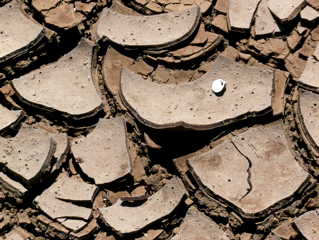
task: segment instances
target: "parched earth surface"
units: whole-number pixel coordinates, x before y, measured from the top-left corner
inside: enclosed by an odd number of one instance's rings
[[[165,239],[180,240],[319,240],[319,0],[313,0],[45,0],[0,0],[0,239],[18,240],[23,239],[79,239],[111,240],[118,239],[161,240]],[[217,78],[227,82],[218,94],[212,90],[213,83]]]

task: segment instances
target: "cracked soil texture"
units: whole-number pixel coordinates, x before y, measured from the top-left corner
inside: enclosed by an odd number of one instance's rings
[[[234,240],[319,240],[319,139],[318,112],[319,98],[317,77],[319,60],[319,4],[316,0],[48,0],[0,0],[0,240],[42,240],[51,239],[98,240],[130,239],[144,240],[189,239]],[[219,92],[212,89],[213,82],[219,79],[226,81]]]

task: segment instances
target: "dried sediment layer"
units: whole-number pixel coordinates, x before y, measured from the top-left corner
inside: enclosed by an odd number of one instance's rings
[[[41,25],[37,24],[26,17],[22,12],[16,0],[14,0],[0,8],[0,20],[1,18],[0,27],[0,63],[11,58],[21,55],[25,53],[31,48],[38,44],[45,36],[45,30]]]
[[[51,218],[54,219],[62,218],[77,219],[87,221],[91,216],[92,210],[88,208],[82,207],[72,204],[73,203],[63,201],[56,198],[47,190],[45,190],[42,194],[36,197],[34,201],[35,205]]]
[[[260,35],[266,35],[275,33],[280,31],[280,28],[276,21],[272,15],[268,7],[268,4],[269,0],[262,0],[259,4],[256,12],[255,23],[255,33],[257,36]]]
[[[119,88],[120,74],[122,67],[124,66],[128,68],[134,72],[147,76],[149,74],[153,71],[153,67],[152,67],[142,60],[140,59],[137,61],[134,59],[126,56],[122,54],[115,49],[109,46],[107,50],[106,54],[103,59],[102,69],[103,79],[109,91],[114,95],[118,95]]]
[[[307,138],[315,150],[319,151],[319,127],[318,129],[319,123],[319,94],[314,92],[309,91],[300,89],[299,93],[298,106],[298,116],[300,120],[301,124],[301,127]]]
[[[0,185],[5,189],[11,193],[15,198],[23,198],[28,191],[22,184],[12,179],[2,172],[0,172]]]
[[[149,13],[154,12],[154,13],[169,12],[173,12],[186,10],[194,6],[198,6],[200,9],[201,14],[205,14],[211,8],[213,1],[209,0],[190,0],[186,1],[182,0],[183,1],[177,0],[145,0],[147,1],[141,0],[135,0],[128,3],[127,1],[126,3],[136,9],[139,9]]]
[[[182,127],[190,129],[211,129],[231,123],[250,116],[261,115],[271,111],[273,82],[274,74],[272,70],[256,67],[250,67],[230,60],[223,56],[219,55],[214,64],[208,72],[200,78],[189,83],[179,85],[171,84],[164,85],[146,81],[141,77],[124,68],[122,70],[120,84],[120,95],[125,106],[136,116],[139,121],[148,126],[161,129],[168,128]],[[215,95],[212,91],[212,82],[220,77],[227,81],[226,90],[221,96]]]
[[[309,240],[316,240],[318,239],[319,225],[319,209],[315,209],[317,210],[310,211],[303,214],[296,219],[295,219],[293,223],[294,223],[296,229],[304,239]]]
[[[273,103],[272,107],[273,109],[273,115],[275,116],[282,115],[284,111],[284,107],[285,91],[287,84],[289,73],[284,71],[276,70],[275,73],[274,84]]]
[[[75,233],[73,232],[70,233],[70,238],[73,239],[88,239],[93,238],[99,228],[99,224],[98,226],[96,219],[93,218],[84,229]]]
[[[26,239],[17,232],[14,232],[14,230],[12,231],[6,235],[6,239],[9,240],[23,240]]]
[[[52,184],[48,190],[51,194],[53,196],[58,199],[66,201],[79,202],[93,202],[93,198],[94,198],[98,189],[98,187],[94,185],[86,183],[78,179],[70,178],[65,174],[60,178],[59,178],[56,182]]]
[[[193,206],[189,208],[189,209],[180,227],[180,231],[171,239],[174,240],[181,240],[179,239],[187,240],[200,239],[223,240],[229,240],[225,232],[214,222],[208,217],[204,214],[199,211]]]
[[[112,42],[126,48],[143,49],[160,49],[169,47],[181,42],[189,37],[196,29],[199,23],[200,13],[199,7],[194,7],[186,10],[178,12],[167,13],[151,16],[141,16],[123,15],[115,12],[107,8],[104,9],[98,22],[96,33],[97,41],[105,37]]]
[[[0,104],[0,133],[4,131],[9,128],[14,128],[20,121],[23,117],[24,116],[24,112],[20,110],[15,110],[17,111],[11,110],[10,110],[6,108]]]
[[[85,40],[82,40],[77,47],[56,62],[24,75],[19,78],[12,81],[11,84],[19,101],[37,110],[75,120],[81,120],[93,116],[102,109],[102,101],[95,88],[92,80],[91,71],[91,62],[92,46],[88,44]]]
[[[254,30],[256,35],[269,35],[283,30],[279,23],[285,23],[294,19],[298,15],[301,10],[306,4],[306,0],[285,0],[281,1],[273,0],[245,0],[239,1],[233,0],[229,0],[229,5],[227,15],[228,27],[230,31],[247,32],[250,30],[252,22],[255,22],[255,26]],[[315,18],[315,12],[311,12],[312,18],[308,16],[310,22]],[[273,14],[275,17],[274,19]]]
[[[54,154],[54,158],[57,160],[52,168],[51,172],[54,172],[59,170],[66,159],[70,149],[70,143],[68,137],[65,133],[55,134],[51,134],[50,132],[50,136],[56,144],[55,152]]]
[[[27,125],[23,125],[18,133],[15,137],[7,139],[3,138],[0,138],[0,165],[3,165],[5,169],[18,178],[24,186],[31,187],[42,180],[43,175],[50,172],[52,159],[55,149],[56,144],[46,131]]]
[[[66,134],[52,134],[42,130],[39,128],[35,128],[28,125],[22,125],[22,126],[17,135],[12,139],[2,140],[3,151],[3,155],[0,154],[4,161],[0,161],[0,165],[4,164],[4,169],[7,171],[6,174],[0,172],[0,184],[16,198],[21,200],[27,195],[28,189],[26,188],[33,188],[45,178],[49,174],[60,169],[61,164],[69,150],[68,140]],[[46,148],[50,151],[46,153]],[[21,183],[25,185],[24,187]]]
[[[314,54],[309,57],[305,68],[302,74],[298,83],[301,86],[308,89],[316,91],[319,87],[318,74],[319,76],[319,61],[318,56],[319,46],[317,45],[316,49],[314,53]]]
[[[163,54],[159,54],[159,56],[153,55],[148,55],[147,57],[153,60],[157,60],[158,62],[162,62],[167,64],[174,63],[178,64],[182,64],[186,62],[193,61],[208,54],[210,52],[214,50],[223,40],[224,39],[222,35],[217,34],[210,32],[205,32],[204,34],[199,33],[195,36],[202,37],[199,35],[204,35],[205,39],[206,37],[205,42],[199,44],[195,42],[196,38],[188,45],[184,47],[182,47],[172,51],[169,51]]]
[[[35,205],[45,213],[51,218],[57,221],[67,228],[73,231],[78,231],[85,227],[89,223],[87,222],[91,217],[92,210],[89,208],[79,206],[76,204],[83,203],[92,203],[93,199],[97,193],[98,187],[94,185],[82,181],[84,180],[77,179],[74,177],[72,178],[64,174],[62,176],[40,195],[34,200]]]
[[[173,212],[179,205],[183,199],[185,195],[185,190],[180,184],[178,178],[173,178],[161,189],[153,195],[147,199],[147,201],[140,205],[128,205],[124,204],[120,199],[112,206],[103,208],[99,208],[102,218],[105,224],[109,226],[116,232],[121,236],[123,236],[141,231],[151,224],[157,222],[161,220]]]
[[[250,29],[254,14],[257,6],[260,1],[261,0],[243,0],[239,1],[235,0],[229,0],[229,6],[228,13],[227,17],[229,30],[234,31],[246,31]]]
[[[269,0],[268,5],[268,7],[273,14],[283,23],[290,21],[296,17],[304,6],[306,5],[306,1],[304,0],[280,0],[282,1],[274,0]]]
[[[212,197],[217,197],[224,200],[228,205],[238,211],[243,217],[252,218],[264,217],[273,211],[280,208],[292,200],[296,195],[302,191],[307,184],[310,178],[309,174],[300,167],[290,151],[282,124],[271,127],[263,128],[253,128],[229,140],[227,140],[213,149],[201,155],[189,159],[187,163],[192,174],[202,189]]]
[[[105,184],[124,179],[132,173],[132,169],[130,157],[128,150],[127,143],[126,127],[123,117],[119,118],[109,119],[100,119],[95,129],[88,135],[77,140],[73,141],[71,148],[74,155],[78,163],[84,174],[93,179],[96,185]]]
[[[46,11],[41,11],[41,15],[44,17],[45,21],[49,26],[68,30],[76,26],[85,20],[85,16],[79,12],[80,11],[76,9],[76,5],[67,3],[65,2],[61,2],[60,4],[51,8]]]
[[[88,223],[86,221],[77,219],[66,219],[62,218],[59,222],[61,222],[61,226],[62,225],[67,228],[73,230],[75,232],[77,232],[81,230],[86,226],[87,226]]]
[[[319,12],[312,8],[313,7],[307,6],[300,12],[300,14],[302,21],[308,22],[312,23],[310,22],[315,22],[319,17]]]

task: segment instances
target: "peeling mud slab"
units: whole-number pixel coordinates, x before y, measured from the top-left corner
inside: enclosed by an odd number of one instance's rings
[[[85,2],[81,1],[77,1],[69,2],[71,1],[51,0],[47,1],[37,0],[30,1],[35,16],[41,21],[45,23],[45,25],[58,31],[67,31],[75,27],[88,20],[92,15],[91,13],[97,11],[97,6],[99,7],[106,4],[106,2],[100,2],[98,5],[96,1],[87,1]]]
[[[219,46],[219,45],[224,39],[222,35],[217,34],[210,32],[206,32],[203,28],[203,32],[198,32],[193,41],[189,45],[176,49],[172,51],[169,51],[163,54],[159,54],[157,57],[156,54],[150,55],[145,56],[152,60],[156,60],[160,63],[169,64],[183,64],[186,62],[190,62],[209,54],[215,49]],[[202,38],[206,41],[199,42],[196,38]]]
[[[15,232],[11,232],[7,235],[6,239],[9,240],[24,240],[26,239],[22,237],[19,233]]]
[[[51,218],[54,219],[61,218],[65,218],[78,219],[88,221],[91,216],[92,210],[88,208],[78,206],[71,203],[60,200],[51,195],[51,193],[47,190],[46,189],[43,193],[35,198],[34,202],[37,207]]]
[[[214,222],[208,217],[204,214],[199,211],[193,206],[189,208],[189,209],[180,227],[180,231],[171,239],[174,240],[181,240],[179,239],[188,240],[201,239],[222,240],[229,240],[225,232]]]
[[[51,163],[56,144],[46,131],[27,125],[23,125],[16,136],[8,139],[0,138],[0,164],[4,166],[5,170],[8,171],[21,181],[22,184],[28,188],[42,181],[43,176],[51,171]]]
[[[96,115],[102,108],[102,101],[95,88],[92,80],[91,71],[92,46],[82,39],[77,47],[56,62],[24,75],[19,78],[12,81],[11,85],[15,92],[16,96],[20,102],[40,112],[43,112],[56,117],[59,116],[66,119],[78,120],[82,120]]]
[[[8,240],[23,240],[30,239],[34,238],[33,234],[30,233],[24,229],[19,226],[20,227],[13,227],[10,232],[5,235],[5,239]]]
[[[96,37],[98,41],[104,37],[113,43],[129,49],[163,49],[177,44],[185,40],[190,36],[191,36],[196,29],[199,23],[200,11],[199,7],[192,7],[190,9],[174,13],[167,13],[151,16],[141,16],[123,15],[115,12],[107,8],[104,9],[100,17],[96,31]]]
[[[75,205],[81,203],[92,203],[93,199],[97,192],[98,188],[94,185],[86,183],[82,180],[69,177],[65,174],[64,174],[39,196],[33,201],[37,207],[51,218],[55,220],[65,227],[75,232],[79,231],[88,225],[88,220],[91,218],[92,210],[88,208]]]
[[[214,5],[214,10],[215,10],[220,13],[227,14],[229,6],[229,0],[217,0],[215,6]]]
[[[319,17],[319,12],[312,8],[313,7],[307,6],[300,12],[301,19],[306,22],[311,23],[315,22]]]
[[[269,0],[268,5],[268,7],[273,14],[283,23],[290,21],[296,17],[304,6],[306,5],[306,1],[304,0],[280,0],[282,1],[274,0]]]
[[[67,135],[63,133],[58,133],[60,134],[50,134],[50,135],[55,143],[56,143],[56,147],[54,155],[54,157],[56,160],[56,161],[51,171],[52,173],[59,170],[64,162],[65,162],[68,154],[70,150],[70,143]]]
[[[23,199],[27,193],[29,191],[23,185],[18,182],[14,180],[13,180],[2,172],[0,172],[0,185],[5,189],[11,193],[13,197],[20,199]]]
[[[9,128],[15,128],[19,123],[22,119],[24,115],[24,112],[21,110],[10,110],[6,108],[0,104],[0,134],[5,131]]]
[[[316,61],[319,59],[316,59],[316,54],[318,51],[319,47],[318,44],[314,54],[315,55],[313,55],[309,57],[305,68],[299,80],[298,84],[303,87],[312,90],[317,91],[317,90],[319,87],[318,74],[319,76],[319,61]]]
[[[120,95],[124,104],[133,114],[139,121],[148,126],[159,129],[183,127],[187,129],[206,130],[226,125],[251,116],[261,115],[271,111],[274,71],[257,67],[251,67],[232,61],[219,54],[214,64],[208,72],[200,78],[189,83],[177,85],[171,84],[159,84],[147,81],[125,68],[122,69],[120,84]],[[212,92],[212,82],[220,77],[227,82],[226,89],[219,97]]]
[[[53,196],[58,199],[70,202],[93,202],[93,198],[94,198],[98,190],[98,187],[94,185],[86,183],[79,179],[76,179],[69,177],[65,174],[63,176],[59,178],[56,182],[52,184],[48,190],[51,194]]]
[[[8,240],[22,240],[31,239],[35,237],[30,233],[24,229],[19,226],[15,227],[13,227],[10,232],[9,232],[5,235],[5,239]]]
[[[139,9],[145,12],[161,13],[164,12],[174,12],[186,10],[194,6],[198,6],[200,9],[201,14],[206,14],[211,7],[213,2],[214,1],[208,0],[156,0],[132,0],[133,3],[129,3],[125,1],[128,5],[132,5],[133,8]]]
[[[0,19],[2,19],[0,23],[0,63],[10,59],[21,55],[27,53],[28,50],[36,46],[45,36],[45,29],[40,25],[32,21],[25,16],[22,12],[17,1],[14,0],[0,8]]]
[[[148,200],[140,205],[132,205],[126,204],[119,200],[113,205],[109,207],[103,208],[99,208],[102,217],[105,224],[111,227],[115,232],[121,236],[124,236],[129,234],[133,234],[141,231],[153,223],[157,222],[163,219],[173,212],[179,205],[183,199],[185,195],[185,190],[180,184],[179,180],[174,177],[161,189],[150,197],[149,196]]]
[[[62,225],[67,228],[73,230],[75,232],[82,230],[87,224],[87,222],[82,220],[74,219],[66,219],[65,221],[64,217],[62,222],[61,220],[61,225]]]
[[[42,11],[41,13],[44,18],[46,23],[50,26],[53,27],[67,30],[72,28],[76,26],[85,20],[85,16],[80,13],[80,12],[76,11],[75,5],[73,4],[69,4],[65,2],[62,2],[62,3],[55,7],[46,11]]]
[[[229,7],[227,17],[229,30],[232,31],[247,31],[250,29],[254,14],[257,6],[260,1],[261,0],[239,0],[241,1],[233,0],[229,0]]]
[[[307,138],[310,142],[314,149],[316,149],[319,153],[319,127],[318,129],[319,123],[319,94],[314,92],[309,91],[300,89],[299,91],[298,108],[298,116],[300,120],[301,124],[302,131],[304,132]]]
[[[268,7],[268,4],[269,0],[263,0],[259,3],[255,17],[255,33],[257,36],[273,34],[281,31],[280,27],[277,22],[274,18],[270,11]]]
[[[280,71],[281,70],[276,70],[275,73],[274,84],[273,103],[272,107],[273,109],[273,115],[276,116],[282,115],[284,111],[284,106],[285,92],[287,85],[289,74],[288,72]]]
[[[176,11],[180,11],[184,9],[187,9],[191,7],[196,5],[200,7],[200,11],[203,15],[205,14],[211,9],[213,1],[209,0],[196,0],[198,1],[193,0],[187,1],[188,0],[181,1],[179,2],[179,0],[173,0],[173,1],[178,2],[180,3],[178,4],[169,4],[164,7],[164,11],[167,12]],[[159,0],[165,3],[166,0]]]
[[[282,124],[271,127],[263,128],[253,128],[233,138],[222,143],[213,149],[203,154],[187,160],[187,164],[192,174],[200,186],[208,195],[222,199],[228,205],[238,211],[239,214],[246,218],[255,218],[264,217],[293,200],[305,187],[310,179],[310,175],[300,167],[290,151]]]
[[[16,138],[20,138],[22,135],[17,135],[12,141],[16,143],[6,145],[4,151],[13,158],[17,161],[21,161],[24,156],[26,160],[17,165],[9,164],[11,169],[7,169],[9,176],[2,172],[0,172],[0,183],[10,194],[12,196],[18,200],[24,200],[28,193],[28,189],[19,182],[23,182],[28,188],[33,187],[38,183],[42,181],[47,174],[51,174],[56,171],[58,171],[61,167],[62,162],[65,160],[66,155],[69,151],[68,137],[64,134],[47,134],[47,132],[39,129],[34,133],[32,133],[31,129],[38,129],[32,127],[28,125],[22,125],[20,132],[24,133],[24,138],[27,138],[24,143],[21,141],[16,141]],[[49,154],[48,159],[51,157],[50,161],[44,165],[38,174],[39,180],[31,186],[29,184],[25,184],[23,180],[19,179],[19,172],[16,172],[16,166],[21,169],[26,168],[26,169],[30,168],[23,163],[29,164],[28,162],[34,157],[40,157],[36,154],[30,154],[32,155],[25,154],[25,151],[21,151],[30,139],[34,142],[36,141],[32,138],[32,134],[37,135],[39,130],[42,134],[46,136],[46,138],[51,138],[55,149],[53,155]],[[14,145],[19,146],[17,150],[10,149]],[[35,165],[40,164],[42,162],[36,161]],[[14,155],[15,151],[19,153],[19,155]],[[32,149],[36,152],[36,146]]]
[[[112,47],[110,45],[107,50],[106,54],[103,59],[102,68],[103,79],[109,91],[114,95],[118,95],[119,88],[120,74],[122,67],[124,66],[132,71],[146,76],[153,71],[153,67],[149,65],[141,59],[137,61],[134,59],[126,56],[122,54]]]
[[[113,182],[123,180],[132,174],[132,170],[131,161],[127,145],[127,138],[126,127],[123,117],[112,119],[100,119],[95,129],[87,136],[74,141],[73,142],[71,147],[75,158],[79,165],[85,175],[94,180],[95,184],[99,185]]]
[[[78,239],[80,240],[89,239],[93,238],[94,232],[95,234],[98,228],[99,230],[99,227],[97,223],[96,219],[93,218],[88,224],[87,226],[79,231],[75,232],[77,233],[71,232],[70,235],[70,239]]]
[[[58,5],[61,0],[52,0],[48,1],[36,0],[32,0],[32,5],[36,11],[40,12],[44,10],[48,10],[54,8]]]
[[[319,227],[319,209],[315,209],[317,210],[310,211],[303,214],[296,219],[295,219],[293,223],[294,223],[296,229],[303,238],[307,240],[316,240],[318,239]]]

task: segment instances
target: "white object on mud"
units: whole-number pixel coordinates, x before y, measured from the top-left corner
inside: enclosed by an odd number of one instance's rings
[[[218,79],[214,81],[212,85],[212,88],[213,92],[217,93],[221,92],[224,88],[226,84],[226,81],[222,79]]]

